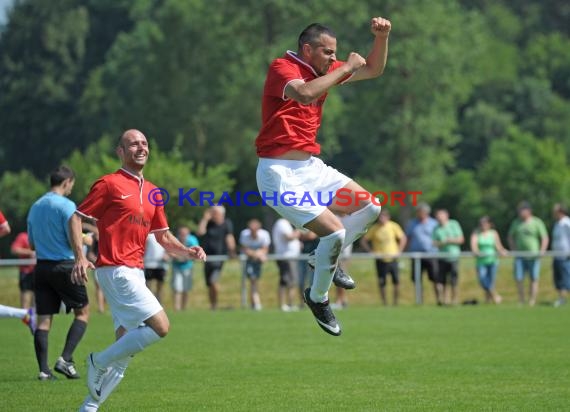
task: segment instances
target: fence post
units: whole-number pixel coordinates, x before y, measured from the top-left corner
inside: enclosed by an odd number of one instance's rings
[[[413,257],[414,277],[416,297],[416,304],[418,305],[422,304],[422,281],[421,264],[421,260],[417,255]]]

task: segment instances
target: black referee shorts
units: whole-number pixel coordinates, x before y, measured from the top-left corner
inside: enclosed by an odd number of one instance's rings
[[[56,261],[44,260],[38,260],[35,270],[35,277],[34,288],[36,304],[36,311],[38,315],[52,315],[60,312],[61,302],[65,304],[67,314],[72,309],[78,309],[88,305],[88,296],[87,291],[84,285],[76,285],[71,282],[71,274],[74,264],[73,260]]]

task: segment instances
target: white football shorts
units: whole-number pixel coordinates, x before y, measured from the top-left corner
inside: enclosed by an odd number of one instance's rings
[[[134,329],[142,325],[144,321],[163,310],[163,308],[154,295],[146,286],[144,272],[142,269],[126,267],[127,266],[104,266],[96,269],[96,275],[99,283],[112,314],[115,330],[121,326],[128,330]]]
[[[271,207],[283,217],[299,228],[318,217],[330,205],[338,190],[344,187],[352,180],[337,170],[327,165],[319,158],[313,157],[304,161],[267,158],[260,158],[259,160],[256,174],[258,189],[265,204]]]

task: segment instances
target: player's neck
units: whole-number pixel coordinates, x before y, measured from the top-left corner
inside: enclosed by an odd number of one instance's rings
[[[133,168],[123,164],[122,167],[122,168],[131,174],[141,179],[143,178],[143,169],[141,168]]]

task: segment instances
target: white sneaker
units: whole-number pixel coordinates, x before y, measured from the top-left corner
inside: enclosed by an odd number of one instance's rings
[[[87,385],[90,393],[94,400],[98,401],[101,397],[102,390],[103,384],[103,379],[106,373],[107,373],[107,369],[101,369],[97,367],[94,363],[93,358],[93,352],[87,358],[86,362],[87,364]]]
[[[281,307],[281,311],[286,312],[291,312],[291,307],[289,305],[283,304]]]
[[[555,307],[559,307],[565,304],[566,302],[566,300],[564,299],[559,299],[555,301],[553,305]]]

